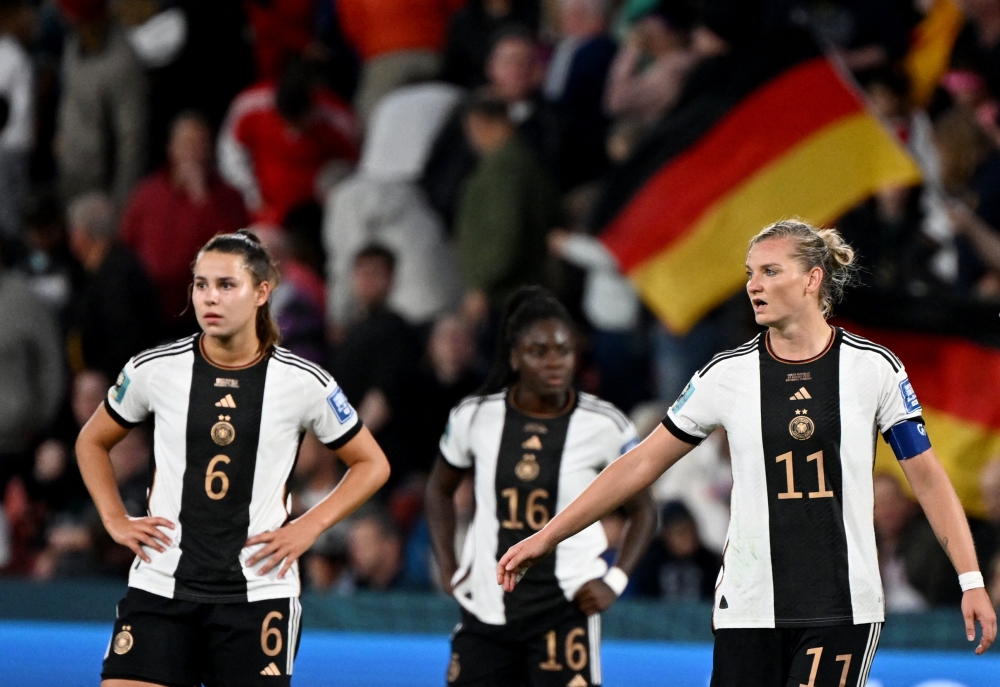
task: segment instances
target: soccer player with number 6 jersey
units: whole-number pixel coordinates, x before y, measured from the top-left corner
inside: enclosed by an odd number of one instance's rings
[[[853,252],[834,229],[817,229],[799,221],[782,221],[765,228],[751,241],[746,262],[748,292],[757,322],[768,329],[740,348],[719,354],[694,376],[657,429],[642,443],[608,467],[586,490],[538,532],[511,547],[498,562],[497,581],[509,592],[555,547],[643,489],[719,426],[728,431],[734,480],[730,526],[714,600],[713,627],[716,636],[711,687],[864,687],[884,622],[885,601],[879,573],[873,519],[873,465],[877,431],[891,447],[930,524],[958,573],[967,638],[974,642],[978,621],[982,635],[975,652],[981,655],[996,639],[996,614],[986,592],[964,511],[932,448],[921,415],[921,407],[901,362],[888,350],[825,321],[852,275]]]
[[[467,398],[453,409],[427,489],[427,516],[444,588],[454,594],[462,609],[462,621],[452,637],[452,654],[445,679],[454,687],[585,687],[601,684],[600,653],[600,616],[621,594],[653,535],[657,518],[650,494],[642,489],[624,502],[628,522],[623,544],[611,569],[601,557],[608,544],[601,525],[595,523],[565,541],[529,572],[517,589],[505,593],[494,582],[498,558],[510,546],[542,528],[604,469],[638,441],[632,423],[612,405],[571,388],[576,358],[571,316],[553,295],[537,286],[515,291],[507,305],[493,370],[479,395]],[[476,512],[459,562],[455,559],[453,494],[468,471],[473,473]]]
[[[102,672],[102,687],[173,686],[241,687],[290,685],[301,628],[300,585],[297,560],[325,529],[349,515],[380,488],[389,476],[389,463],[335,381],[323,369],[277,346],[278,332],[267,303],[279,277],[271,258],[253,233],[245,230],[215,236],[199,253],[194,265],[193,305],[202,333],[139,354],[128,362],[101,406],[81,431],[76,447],[81,473],[110,536],[136,553],[127,594],[119,604]],[[337,488],[309,511],[291,522],[287,487],[302,438],[308,430],[333,450],[350,468]],[[108,453],[135,425],[154,418],[153,449],[155,469],[148,496],[148,517],[127,516],[116,486]]]

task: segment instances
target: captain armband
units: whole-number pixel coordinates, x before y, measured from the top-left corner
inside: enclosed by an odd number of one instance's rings
[[[922,453],[931,448],[931,444],[922,418],[915,418],[900,422],[893,426],[883,434],[886,441],[892,449],[898,460],[906,460]]]

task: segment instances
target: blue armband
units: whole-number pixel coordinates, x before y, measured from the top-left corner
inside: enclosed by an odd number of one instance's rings
[[[885,440],[892,449],[898,460],[906,460],[926,451],[932,447],[922,418],[915,418],[902,421],[893,426],[883,434]]]

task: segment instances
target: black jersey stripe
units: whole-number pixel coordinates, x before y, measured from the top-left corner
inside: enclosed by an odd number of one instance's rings
[[[132,422],[127,420],[118,413],[111,405],[105,397],[104,402],[104,406],[108,413],[115,422],[126,429],[130,429],[135,427],[142,423]]]
[[[361,430],[365,426],[359,416],[355,425],[342,435],[333,441],[325,444],[329,449],[336,451],[345,445],[355,437]]]
[[[314,377],[324,388],[328,383],[326,380],[310,368],[300,364],[296,361],[287,359],[277,356],[272,356],[276,361],[301,370],[305,371]]]
[[[301,358],[276,355],[274,357],[280,361],[309,371],[320,379],[324,385],[332,383],[333,381],[332,377],[320,368],[313,365]]]
[[[843,341],[844,345],[860,350],[877,353],[888,361],[894,372],[898,372],[902,364],[898,364],[893,356],[885,351],[873,346],[866,346],[845,337]]]
[[[662,421],[663,426],[674,436],[680,440],[695,446],[699,445],[704,439],[685,432],[681,429],[670,419],[669,415],[666,415]]]
[[[182,348],[162,352],[156,355],[152,355],[148,356],[142,360],[134,362],[134,367],[137,368],[156,359],[171,357],[184,354],[193,351],[193,346]]]
[[[853,335],[845,331],[844,334],[845,341],[856,344],[860,347],[870,348],[880,352],[892,359],[898,367],[902,367],[903,365],[899,358],[887,348],[864,338]]]
[[[274,348],[274,356],[289,361],[294,361],[302,364],[310,368],[322,377],[326,379],[328,384],[333,379],[328,372],[318,365],[301,357],[291,353],[284,349]]]
[[[611,404],[598,398],[581,394],[579,401],[579,408],[603,415],[611,419],[619,430],[623,431],[627,429],[629,422],[627,418],[621,411]]]
[[[755,353],[757,349],[759,336],[753,340],[736,349],[719,354],[712,359],[706,366],[699,371],[698,376],[702,377],[713,367],[719,363],[729,359],[743,356],[751,353]]]
[[[171,343],[148,349],[137,354],[135,357],[136,363],[146,357],[174,349],[192,345],[196,334]]]

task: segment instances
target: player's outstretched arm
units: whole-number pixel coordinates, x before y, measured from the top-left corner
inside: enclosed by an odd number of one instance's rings
[[[497,580],[508,592],[512,590],[526,568],[555,548],[560,542],[575,534],[615,509],[649,486],[664,472],[692,449],[693,445],[676,438],[661,424],[644,441],[607,467],[580,495],[538,532],[511,547],[498,562]]]
[[[132,517],[128,515],[119,492],[109,454],[110,450],[126,436],[130,430],[117,423],[101,404],[81,430],[75,446],[77,459],[81,475],[101,518],[104,526],[114,541],[130,549],[145,562],[149,563],[150,559],[142,547],[150,547],[162,553],[172,540],[160,528],[174,529],[174,523],[159,517]]]
[[[263,576],[282,563],[277,577],[282,578],[301,555],[306,552],[324,531],[351,514],[379,490],[389,478],[390,468],[387,458],[367,428],[363,426],[359,433],[337,451],[337,455],[348,467],[346,474],[338,485],[324,499],[298,518],[275,531],[255,535],[247,540],[246,546],[265,544],[247,560],[248,567],[252,567],[261,561],[267,559],[258,572]]]
[[[978,573],[979,567],[968,522],[958,497],[947,475],[932,448],[918,455],[899,462],[904,473],[934,532],[959,574]],[[981,654],[995,641],[997,630],[997,620],[994,608],[985,589],[981,586],[964,592],[962,606],[969,641],[975,641],[975,622],[979,622],[982,632],[982,638],[974,653]]]
[[[450,465],[440,454],[434,464],[427,484],[425,498],[425,511],[434,554],[438,563],[442,588],[448,595],[452,593],[452,578],[457,569],[457,562],[455,550],[455,515],[454,495],[467,471],[458,469]]]

